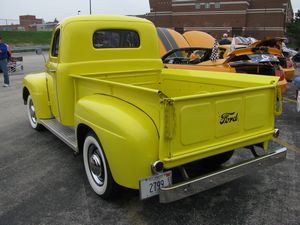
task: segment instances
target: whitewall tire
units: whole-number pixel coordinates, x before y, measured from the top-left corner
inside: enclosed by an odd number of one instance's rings
[[[114,181],[107,161],[103,150],[98,139],[94,133],[90,132],[87,135],[84,141],[83,148],[83,157],[84,165],[87,177],[91,187],[99,196],[105,199],[112,197],[115,193],[116,189],[116,184]]]
[[[35,107],[33,103],[33,101],[31,95],[28,95],[27,100],[27,112],[29,121],[32,128],[36,130],[40,130],[42,129],[42,125],[38,123],[38,121],[36,115]]]

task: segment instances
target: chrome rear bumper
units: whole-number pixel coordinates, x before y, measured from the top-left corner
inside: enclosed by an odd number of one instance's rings
[[[175,201],[195,194],[225,183],[246,175],[250,173],[254,173],[258,170],[273,165],[282,161],[286,158],[287,148],[282,148],[277,150],[273,153],[252,159],[216,172],[190,180],[168,187],[165,187],[160,190],[159,198],[161,203],[166,203]]]

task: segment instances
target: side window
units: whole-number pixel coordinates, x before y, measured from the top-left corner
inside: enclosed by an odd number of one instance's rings
[[[126,30],[97,30],[93,35],[93,44],[94,48],[138,48],[140,45],[140,39],[138,34],[136,31]]]
[[[51,54],[53,57],[57,57],[59,52],[59,44],[60,34],[60,30],[57,30],[54,35],[53,43],[52,45]]]

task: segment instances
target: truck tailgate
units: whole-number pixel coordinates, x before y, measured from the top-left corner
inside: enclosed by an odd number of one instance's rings
[[[182,97],[177,97],[165,99],[164,104],[163,131],[164,137],[160,144],[160,158],[165,162],[166,168],[172,167],[237,148],[264,142],[270,139],[274,131],[274,124],[276,97],[276,92],[275,83],[270,85],[225,91],[214,93],[206,93],[197,95]]]

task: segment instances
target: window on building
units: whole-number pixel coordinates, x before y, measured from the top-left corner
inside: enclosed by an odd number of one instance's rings
[[[220,2],[216,2],[215,4],[215,8],[220,8],[221,6]]]
[[[200,9],[201,8],[201,4],[198,2],[196,3],[195,4],[195,9]]]
[[[94,33],[93,38],[93,46],[96,48],[138,48],[140,45],[140,39],[138,34],[136,31],[126,30],[99,30]]]
[[[205,8],[208,9],[210,8],[210,3],[205,3]]]

